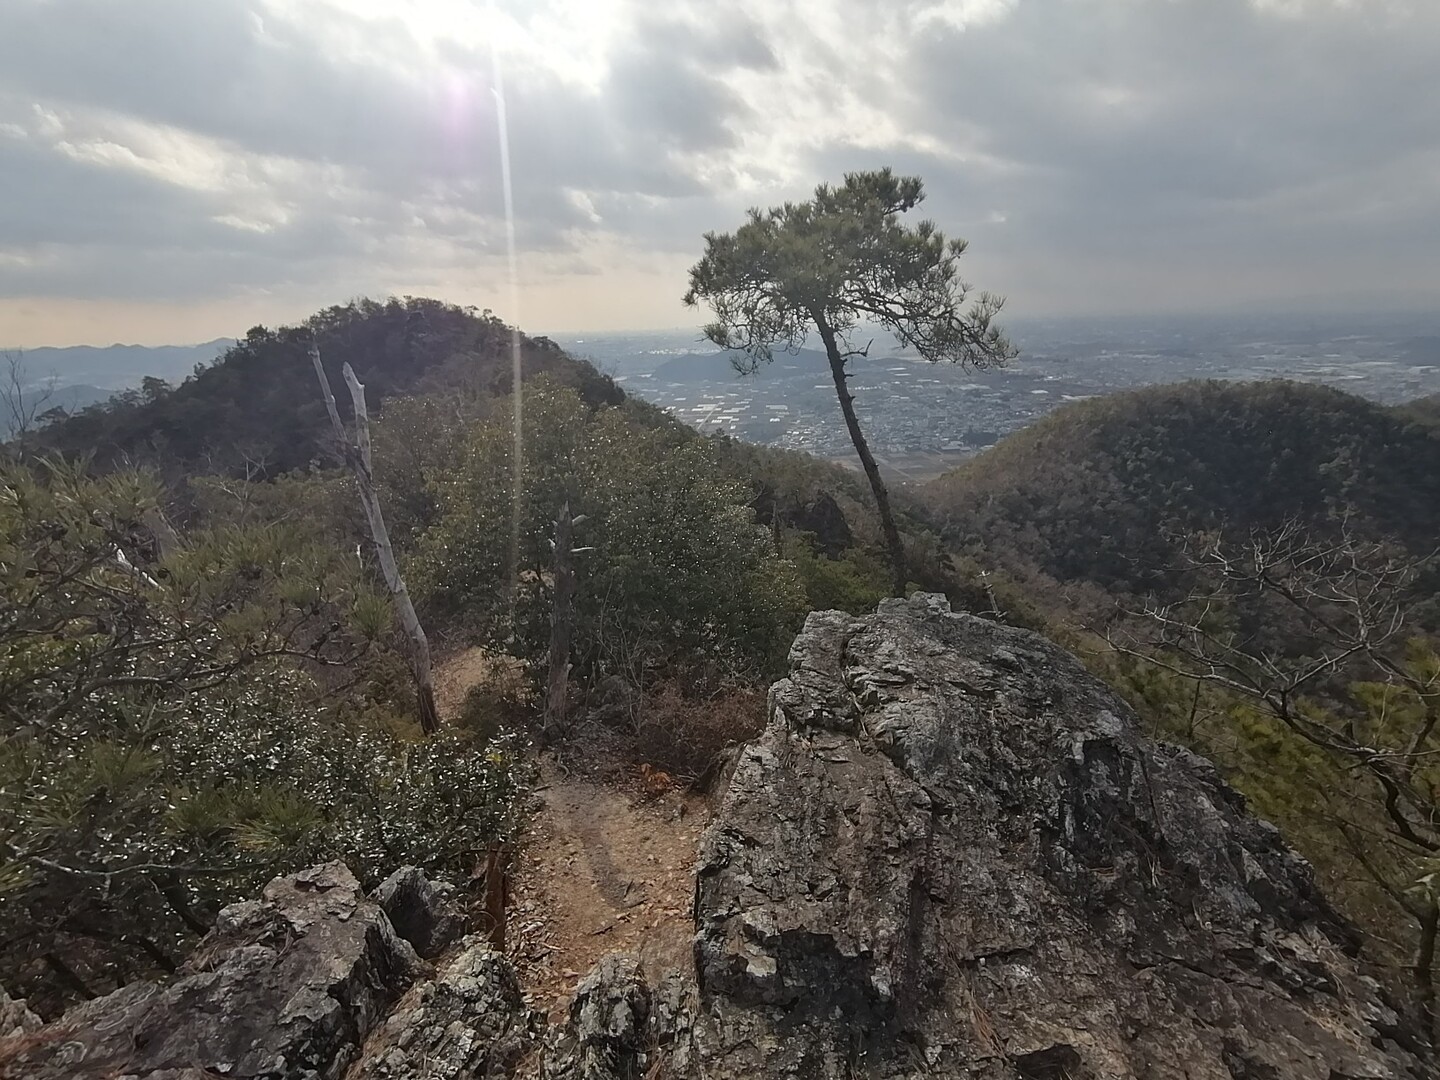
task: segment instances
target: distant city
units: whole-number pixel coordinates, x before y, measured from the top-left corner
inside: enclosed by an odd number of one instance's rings
[[[1282,378],[1329,384],[1389,405],[1440,392],[1440,317],[1287,318],[1250,316],[1222,320],[1210,318],[1057,320],[1014,324],[1013,336],[1022,356],[1006,369],[982,372],[925,362],[897,348],[894,341],[877,334],[867,357],[852,360],[851,388],[873,449],[883,466],[901,479],[921,482],[1066,403],[1134,387],[1194,379],[1252,380]],[[757,443],[790,447],[852,465],[853,452],[836,404],[835,390],[822,352],[806,349],[794,355],[780,353],[753,375],[738,374],[728,359],[693,332],[554,336],[572,354],[590,359],[632,393],[666,409],[702,432],[722,432]],[[855,343],[863,346],[872,336],[861,333]]]
[[[1022,356],[1006,369],[983,372],[924,362],[883,334],[856,333],[855,345],[869,345],[869,356],[851,361],[851,388],[876,456],[895,478],[917,482],[932,477],[1065,403],[1136,387],[1199,378],[1238,380],[1282,378],[1329,384],[1389,405],[1440,392],[1440,315],[1375,315],[1317,317],[1238,316],[1219,318],[1015,320],[1008,326]],[[611,375],[629,392],[662,407],[704,433],[720,432],[758,443],[792,448],[853,465],[853,450],[838,411],[828,366],[820,351],[782,352],[752,375],[738,375],[728,358],[691,330],[551,336],[557,343]],[[144,375],[175,381],[221,354],[232,342],[223,339],[196,346],[149,348],[124,346],[36,349],[22,354],[31,392],[43,391],[50,404],[75,409],[141,383]]]

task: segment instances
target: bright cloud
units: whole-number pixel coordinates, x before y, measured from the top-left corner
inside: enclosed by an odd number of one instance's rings
[[[77,339],[109,324],[152,340],[243,331],[236,319],[286,320],[358,293],[425,290],[505,312],[508,296],[495,91],[500,64],[509,122],[526,325],[541,330],[678,324],[690,317],[677,302],[704,229],[732,227],[747,206],[796,198],[847,170],[885,163],[926,178],[930,217],[972,243],[968,276],[1008,294],[1016,313],[1217,309],[1238,303],[1311,308],[1334,303],[1337,287],[1395,306],[1432,302],[1440,292],[1440,111],[1433,108],[1434,57],[1440,54],[1440,5],[1420,0],[750,0],[209,0],[7,0],[0,12],[0,344]]]

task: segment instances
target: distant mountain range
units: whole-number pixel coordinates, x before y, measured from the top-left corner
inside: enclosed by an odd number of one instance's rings
[[[45,347],[13,351],[20,355],[28,383],[38,386],[53,385],[57,390],[81,384],[111,392],[139,386],[144,377],[151,376],[175,383],[193,373],[197,365],[207,366],[235,344],[235,339],[221,338],[202,344],[152,347],[118,344],[106,346]]]
[[[56,409],[74,412],[105,401],[118,392],[138,388],[147,376],[175,384],[210,364],[236,344],[234,339],[223,338],[195,345],[149,347],[136,345],[45,347],[23,350],[4,350],[5,380],[12,379],[8,363],[14,360],[13,379],[19,386],[10,385],[0,406],[0,440],[11,436],[17,417],[21,412],[37,415]],[[18,396],[20,403],[12,407],[9,396]]]

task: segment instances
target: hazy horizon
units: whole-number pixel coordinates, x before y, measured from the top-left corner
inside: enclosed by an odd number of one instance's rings
[[[1044,316],[1018,316],[1004,320],[1013,337],[1062,329],[1078,331],[1108,330],[1124,334],[1145,327],[1206,329],[1237,333],[1256,321],[1292,330],[1317,325],[1333,330],[1394,330],[1397,323],[1402,327],[1398,333],[1440,333],[1440,318],[1430,309],[1414,307],[1336,312],[1332,310],[1225,310],[1174,312],[1091,313]],[[40,350],[138,348],[142,349],[193,348],[242,339],[253,326],[247,326],[193,340],[81,340],[30,344],[0,341],[0,353],[11,352],[29,353]],[[697,347],[709,348],[699,325],[637,326],[609,328],[521,328],[528,336],[579,341],[586,339],[622,339],[631,336],[693,336]],[[884,333],[871,328],[861,328],[860,333]],[[291,323],[258,323],[273,328]]]
[[[1403,0],[1169,0],[943,0],[675,3],[661,10],[637,0],[209,0],[205,3],[8,0],[0,21],[0,340],[12,345],[200,341],[290,322],[352,295],[424,294],[489,308],[533,332],[611,332],[688,324],[680,298],[706,229],[733,229],[747,207],[806,197],[816,183],[884,163],[926,181],[925,215],[972,244],[962,270],[979,287],[1008,295],[1014,317],[1267,308],[1427,308],[1440,298],[1440,111],[1433,108],[1433,57],[1440,53],[1440,4]],[[515,216],[505,216],[498,122],[503,77]],[[506,234],[517,236],[518,304],[510,281]],[[855,41],[866,41],[865,63],[846,62]]]

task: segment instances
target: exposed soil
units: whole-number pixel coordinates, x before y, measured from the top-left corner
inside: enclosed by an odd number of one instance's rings
[[[436,664],[433,670],[434,691],[437,710],[443,720],[454,720],[461,711],[467,691],[486,677],[490,670],[490,657],[485,649],[473,647],[459,651]]]
[[[652,796],[638,784],[621,786],[605,762],[597,760],[588,771],[567,773],[553,758],[541,762],[540,808],[533,819],[532,830],[516,861],[507,946],[532,1005],[555,1014],[581,977],[604,955],[620,951],[634,956],[649,977],[691,965],[693,875],[697,845],[710,813],[703,798],[674,791]]]
[[[580,977],[605,955],[619,951],[635,957],[649,977],[688,968],[692,961],[691,908],[697,845],[711,814],[707,798],[686,792],[662,773],[643,774],[629,765],[619,741],[598,725],[584,725],[561,755],[546,753],[539,758],[540,779],[527,835],[512,860],[506,948],[530,1004],[557,1019]],[[486,677],[495,661],[479,649],[460,652],[436,666],[436,698],[442,719],[456,716],[470,687]]]
[[[454,653],[435,665],[433,672],[435,697],[437,710],[442,719],[453,721],[459,717],[463,709],[467,692],[476,685],[487,681],[494,687],[515,686],[520,679],[518,662],[509,657],[499,656],[480,647],[469,647]]]

